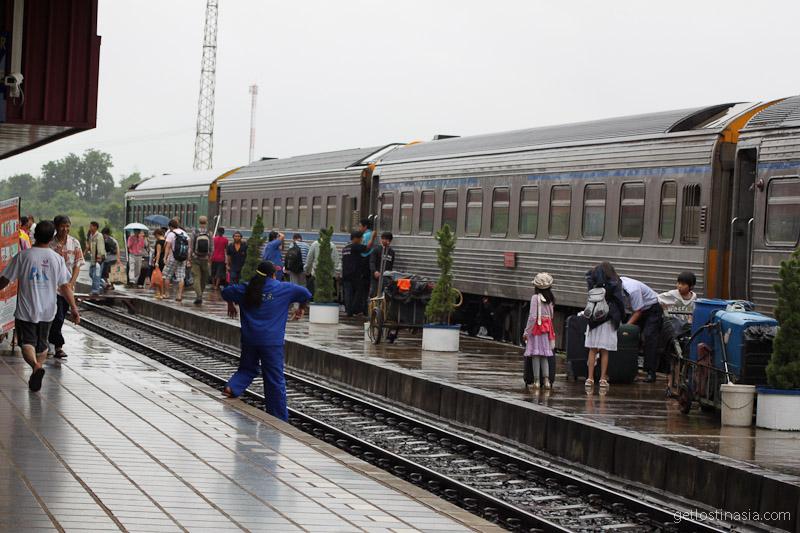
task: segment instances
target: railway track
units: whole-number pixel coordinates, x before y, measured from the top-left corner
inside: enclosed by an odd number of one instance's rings
[[[290,419],[293,425],[448,500],[509,530],[533,532],[578,532],[611,531],[642,532],[717,532],[725,530],[713,525],[687,520],[675,524],[673,511],[548,466],[526,460],[452,432],[368,401],[286,372]],[[203,339],[162,327],[108,308],[85,302],[81,320],[83,326],[125,346],[220,389],[238,365],[238,354]],[[258,377],[241,400],[261,407],[263,399],[262,381]]]

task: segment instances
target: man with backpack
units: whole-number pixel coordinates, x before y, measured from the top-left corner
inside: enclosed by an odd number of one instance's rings
[[[301,234],[297,233],[293,235],[292,245],[287,251],[285,256],[284,265],[285,270],[289,273],[289,281],[300,286],[306,286],[306,276],[304,271],[309,249],[308,243],[303,242]]]
[[[189,237],[185,231],[179,227],[179,222],[177,218],[174,218],[168,222],[168,231],[166,235],[166,242],[164,254],[166,258],[166,263],[163,272],[164,285],[166,294],[169,294],[173,274],[178,283],[178,289],[176,295],[176,301],[181,303],[183,294],[187,262],[189,262],[190,242]]]
[[[191,258],[191,267],[193,278],[193,287],[196,293],[195,305],[201,305],[203,301],[203,293],[210,277],[210,261],[213,251],[213,241],[207,227],[207,216],[201,216],[198,220],[199,227],[194,232],[192,237]]]

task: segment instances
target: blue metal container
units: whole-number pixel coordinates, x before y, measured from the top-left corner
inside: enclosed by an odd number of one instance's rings
[[[755,312],[727,311],[722,310],[716,313],[713,320],[721,324],[723,339],[726,345],[729,371],[738,377],[737,383],[760,385],[766,384],[765,369],[771,356],[772,350],[772,342],[777,331],[778,323],[775,319]],[[723,369],[722,352],[714,346],[714,366]]]
[[[692,319],[692,327],[691,331],[692,335],[698,330],[710,322],[714,313],[725,309],[731,302],[727,300],[701,298],[696,301]],[[701,342],[713,348],[714,339],[709,331],[704,331],[696,337],[695,341],[691,343],[689,359],[697,361],[697,347]]]

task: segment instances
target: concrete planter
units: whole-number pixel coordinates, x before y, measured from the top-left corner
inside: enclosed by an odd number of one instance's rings
[[[310,303],[309,322],[316,324],[339,324],[339,305],[336,303]]]
[[[800,390],[796,389],[788,390],[763,388],[759,387],[757,391],[757,408],[756,425],[763,428],[788,431],[800,431]]]
[[[459,348],[460,325],[450,325],[428,324],[423,327],[422,344],[422,349],[428,351],[453,352],[457,352]]]

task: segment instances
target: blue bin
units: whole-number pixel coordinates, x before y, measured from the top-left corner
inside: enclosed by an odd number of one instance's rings
[[[711,299],[701,298],[696,301],[692,319],[692,327],[691,332],[693,336],[696,331],[710,322],[713,316],[717,311],[724,310],[732,301],[717,299]],[[713,339],[710,332],[704,331],[695,338],[690,347],[689,359],[697,361],[697,347],[701,342],[713,348],[715,339]]]
[[[765,369],[770,359],[772,351],[772,342],[777,331],[778,323],[775,319],[755,312],[728,311],[718,311],[712,320],[721,324],[723,338],[726,344],[729,371],[738,377],[737,383],[756,385],[762,385],[766,383],[766,376]],[[720,350],[714,349],[714,367],[723,368],[722,354]]]

